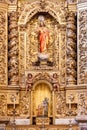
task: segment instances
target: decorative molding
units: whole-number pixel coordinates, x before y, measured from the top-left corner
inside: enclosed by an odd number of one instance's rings
[[[24,86],[23,85],[25,86],[25,77],[26,63],[26,32],[21,31],[20,33],[19,31],[19,60],[20,58],[19,67],[19,75],[20,79],[19,82],[20,86]]]
[[[7,116],[7,94],[3,93],[0,93],[0,116]]]
[[[78,11],[80,10],[84,10],[87,9],[87,1],[86,2],[80,3],[77,4],[77,9],[78,9]],[[79,12],[78,12],[79,13]]]
[[[44,83],[48,84],[48,87],[49,85],[52,92],[52,90],[55,91],[59,91],[59,85],[58,78],[59,80],[58,76],[59,77],[58,73],[54,72],[50,73],[51,72],[41,72],[43,73],[39,72],[35,72],[35,73],[31,71],[31,72],[26,71],[26,81],[25,79],[26,83],[26,85],[27,89],[26,87],[27,91],[29,91],[34,90],[35,86],[40,83]]]
[[[83,91],[84,92],[79,92],[78,95],[78,116],[83,115],[87,115],[87,92]]]
[[[14,5],[14,4],[17,5],[18,0],[4,0],[9,4]]]
[[[9,13],[15,11],[13,12],[17,11],[17,5],[9,5],[8,7],[8,11]]]
[[[78,0],[78,3],[83,3],[87,2],[87,0]]]

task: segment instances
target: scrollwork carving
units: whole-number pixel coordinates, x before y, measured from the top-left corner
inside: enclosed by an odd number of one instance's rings
[[[6,37],[7,33],[7,26],[6,22],[7,18],[6,15],[6,11],[1,11],[0,9],[0,85],[6,85],[7,83],[7,35]]]
[[[66,66],[66,63],[65,65],[66,57],[66,52],[65,54],[66,46],[65,44],[66,40],[66,30],[65,32],[66,28],[65,27],[61,27],[60,33],[60,37],[59,48],[61,48],[61,51],[59,51],[59,57],[61,60],[62,61],[58,60],[61,62],[59,62],[60,66],[60,70],[61,76],[60,80],[61,84],[65,84],[66,82],[66,78],[65,80],[66,73],[65,75],[66,71],[65,73],[66,69],[65,70]],[[64,50],[64,51],[63,52],[63,50]]]
[[[87,93],[85,92],[81,93],[79,93],[78,96],[78,115],[87,115]]]
[[[44,9],[46,4],[45,1],[46,0],[40,0],[40,5],[42,9]]]
[[[64,92],[59,92],[61,93],[56,92],[56,105],[55,103],[56,107],[56,116],[59,117],[64,117],[66,113],[66,108],[65,97]]]
[[[30,97],[29,93],[25,94],[27,93],[21,92],[20,106],[20,115],[23,116],[27,116],[28,115],[29,117],[30,113]]]
[[[83,10],[79,11],[79,83],[82,84],[86,84],[87,82],[87,61],[86,63],[87,55],[87,30],[86,32],[87,26],[86,28],[87,24],[87,19],[86,21],[87,15],[87,10]]]
[[[35,75],[33,79],[33,83],[34,83],[40,80],[45,80],[49,82],[51,82],[51,77],[48,73],[44,72],[46,73],[39,73]]]
[[[20,78],[19,83],[21,85],[25,85],[25,62],[24,62],[26,57],[25,56],[25,43],[26,33],[22,32],[19,34],[20,40],[20,45],[19,56],[20,60],[19,65],[19,74]],[[28,56],[29,56],[29,55],[28,54]]]
[[[0,92],[0,116],[6,116],[7,114],[7,102],[6,104],[7,100],[7,95],[3,94],[4,93],[1,94]]]
[[[20,24],[23,23],[27,22],[26,20],[25,22],[25,18],[29,21],[38,11],[41,12],[48,12],[50,14],[60,23],[62,22],[63,24],[66,20],[66,13],[67,15],[65,7],[65,2],[61,1],[60,2],[59,4],[56,2],[45,1],[45,5],[45,7],[42,11],[42,8],[40,7],[44,7],[44,6],[44,5],[41,6],[41,4],[42,2],[37,0],[38,1],[32,2],[30,5],[30,3],[26,1],[27,2],[21,2],[22,7],[21,5],[20,7],[20,11],[22,11],[20,17],[19,18]],[[27,14],[29,12],[31,13],[28,15]],[[44,0],[42,0],[43,2],[43,4],[44,4]],[[27,16],[29,17],[27,19],[26,16]],[[24,9],[25,6],[25,11]]]

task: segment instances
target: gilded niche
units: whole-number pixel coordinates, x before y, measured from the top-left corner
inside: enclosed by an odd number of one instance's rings
[[[57,45],[57,51],[58,49],[58,37],[56,36],[56,32],[58,29],[57,23],[58,24],[55,19],[51,18],[53,17],[46,13],[44,14],[38,14],[33,17],[27,24],[27,33],[26,54],[26,69],[29,70],[30,66],[37,65],[39,66],[40,64],[39,62],[44,60],[45,61],[46,61],[47,66],[53,66],[53,64],[57,65],[58,63],[58,54],[57,57],[55,52],[56,48]],[[45,62],[41,62],[41,64],[45,64]]]

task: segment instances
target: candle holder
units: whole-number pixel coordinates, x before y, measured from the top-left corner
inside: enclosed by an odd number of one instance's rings
[[[69,115],[70,117],[72,113],[72,109],[71,111],[72,107],[71,109],[72,106],[72,103],[74,99],[73,93],[72,95],[71,93],[68,97],[69,101]]]
[[[74,98],[73,94],[71,94],[68,96],[69,102],[69,116],[71,119],[72,111],[72,107],[71,103],[73,102]],[[69,119],[69,130],[72,130],[72,121],[73,120]]]
[[[16,103],[15,105],[16,97],[17,96],[13,95],[11,96],[11,100],[13,103],[13,119],[12,126],[12,130],[16,130],[16,125],[15,120],[16,108],[15,110]]]
[[[69,130],[72,130],[72,120],[70,118],[69,123]]]
[[[13,112],[13,119],[12,126],[12,130],[16,130],[16,126],[15,119],[15,115],[16,111],[14,107]]]

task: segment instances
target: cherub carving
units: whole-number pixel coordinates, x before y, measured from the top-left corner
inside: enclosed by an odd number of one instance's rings
[[[26,92],[29,91],[31,91],[32,86],[33,82],[33,75],[30,73],[28,73],[26,83]]]
[[[55,72],[52,77],[52,82],[54,91],[59,91],[59,87],[58,76]]]

